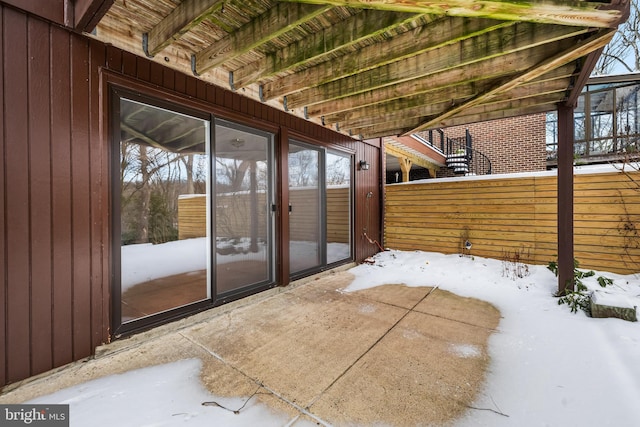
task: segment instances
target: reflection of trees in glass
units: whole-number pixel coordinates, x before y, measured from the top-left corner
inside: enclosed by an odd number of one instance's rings
[[[348,157],[327,153],[326,160],[326,182],[328,186],[333,185],[340,185],[347,184],[350,180],[350,158]]]
[[[206,193],[207,187],[208,164],[206,155],[208,135],[208,125],[206,120],[172,111],[132,99],[120,98],[120,121],[119,125],[120,143],[120,174],[121,192],[120,199],[121,232],[122,244],[141,243],[162,243],[177,239],[178,216],[178,195],[185,194]]]
[[[247,173],[251,168],[253,163],[255,163],[257,178],[257,190],[261,191],[265,190],[268,182],[267,171],[267,166],[265,162],[261,161],[256,162],[244,160],[216,157],[216,191],[222,193],[242,191],[248,191],[251,186],[251,176]]]
[[[289,185],[292,187],[304,187],[317,185],[318,179],[318,152],[314,150],[302,150],[289,154]]]
[[[216,157],[216,235],[221,238],[232,238],[238,243],[242,238],[249,237],[251,242],[249,248],[250,252],[258,252],[258,238],[266,239],[265,215],[268,180],[266,161],[245,160]]]
[[[143,243],[162,243],[177,239],[177,201],[180,194],[204,193],[206,189],[206,156],[195,154],[184,154],[172,152],[132,142],[122,141],[120,145],[121,183],[121,226],[122,244]]]

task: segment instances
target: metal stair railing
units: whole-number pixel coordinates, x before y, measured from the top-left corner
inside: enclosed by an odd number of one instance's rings
[[[465,137],[455,138],[446,138],[446,147],[445,151],[447,167],[451,168],[456,175],[484,175],[493,173],[490,159],[483,153],[472,148],[472,137],[467,129]]]

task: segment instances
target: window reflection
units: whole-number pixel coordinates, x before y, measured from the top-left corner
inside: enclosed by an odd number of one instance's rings
[[[327,263],[329,264],[346,259],[351,258],[351,215],[350,211],[351,201],[351,156],[327,151],[326,158],[326,209]]]
[[[208,123],[204,120],[131,100],[120,98],[120,215],[121,319],[123,323],[203,300],[211,297],[208,284],[208,249],[209,233],[206,218],[208,214]],[[194,221],[196,217],[204,220]]]
[[[223,294],[254,284],[272,281],[272,221],[270,207],[272,203],[271,188],[271,177],[272,135],[229,123],[218,121],[215,128],[215,167],[216,245],[216,286],[218,294]]]
[[[301,144],[295,143],[290,143],[289,149],[289,217],[290,255],[290,273],[295,273],[319,267],[322,263],[322,241],[321,202],[320,169],[321,153],[319,149]]]

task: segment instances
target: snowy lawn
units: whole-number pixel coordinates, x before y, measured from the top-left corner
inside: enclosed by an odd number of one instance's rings
[[[574,315],[566,305],[558,305],[552,294],[557,290],[557,278],[544,266],[527,266],[524,277],[514,277],[514,266],[497,260],[420,252],[387,251],[376,256],[374,265],[364,264],[349,270],[357,277],[346,290],[350,292],[385,284],[403,283],[409,286],[436,286],[460,295],[478,298],[494,304],[504,316],[489,343],[491,362],[485,384],[473,406],[456,426],[640,426],[640,324],[616,319],[592,319],[580,311]],[[200,402],[225,400],[210,395],[198,380],[199,360],[186,360],[177,363],[135,371],[94,381],[39,398],[31,403],[70,403],[72,426],[158,426],[187,425],[250,426],[286,425],[291,421],[269,412],[267,408],[251,402],[237,415],[215,406],[202,406]],[[596,279],[600,275],[614,279],[614,284],[606,289],[616,298],[622,298],[640,306],[640,277],[597,272],[596,276],[583,280],[590,289],[599,289]],[[229,407],[241,407],[243,399],[230,399]]]

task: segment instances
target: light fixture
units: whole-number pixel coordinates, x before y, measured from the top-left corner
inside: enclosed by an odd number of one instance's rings
[[[366,160],[360,160],[359,162],[359,166],[360,170],[369,170],[370,167],[369,162],[368,164]]]
[[[239,148],[243,146],[245,142],[245,140],[240,138],[235,138],[230,141],[231,145],[235,147],[235,148]]]

